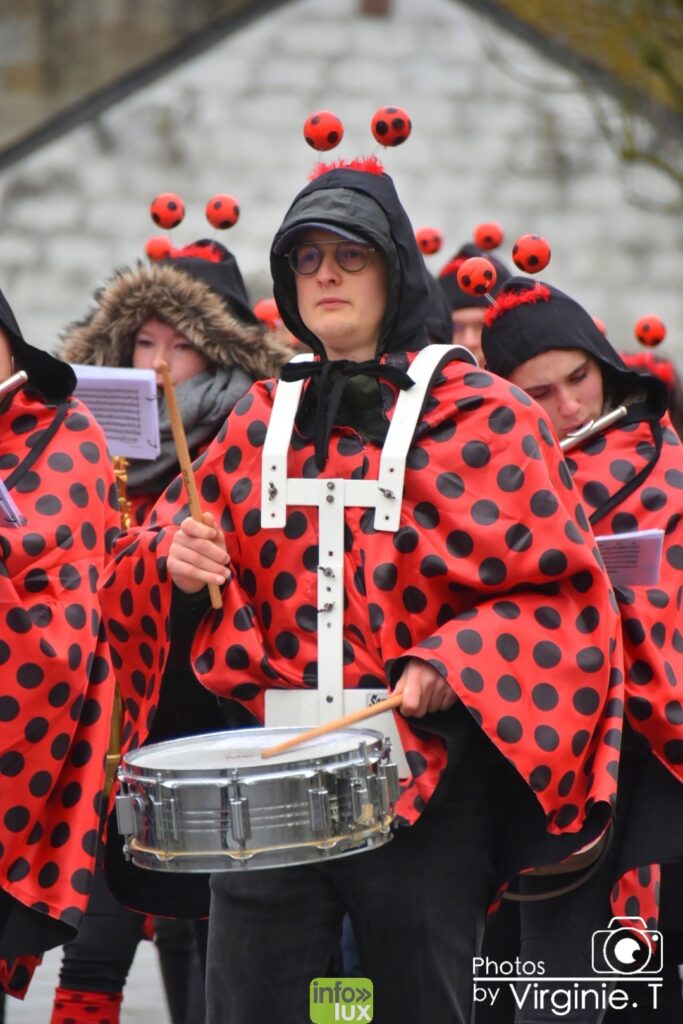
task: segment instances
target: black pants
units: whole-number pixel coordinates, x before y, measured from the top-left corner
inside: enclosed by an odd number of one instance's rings
[[[109,892],[102,871],[98,869],[95,873],[87,910],[76,938],[64,946],[63,957],[60,973],[60,986],[74,990],[105,992],[118,992],[122,991],[143,931],[144,917],[123,907]]]
[[[375,850],[309,866],[221,873],[213,876],[207,971],[207,1024],[260,1024],[265,1021],[294,1024],[309,1020],[309,985],[314,978],[326,976],[345,912],[350,914],[364,975],[374,983],[374,1024],[427,1024],[470,1024],[472,1001],[472,958],[480,948],[491,882],[489,819],[483,784],[463,779],[445,799],[434,800],[414,827],[400,829],[390,844]]]
[[[587,882],[569,894],[535,903],[521,904],[521,937],[519,957],[522,962],[543,963],[546,977],[579,979],[595,976],[595,982],[579,983],[600,993],[604,984],[611,988],[610,974],[594,975],[592,964],[592,937],[595,932],[606,929],[610,920],[609,895],[614,867],[614,855],[610,849],[600,870]],[[599,1024],[604,1018],[605,1010],[594,1006],[588,995],[584,1004],[575,1009],[565,1009],[565,991],[575,992],[575,982],[545,983],[542,977],[534,977],[541,987],[555,992],[555,1005],[547,998],[543,1005],[534,1004],[532,988],[524,1005],[515,1012],[515,1024],[555,1024],[560,1019],[568,1024]],[[574,875],[559,875],[551,879],[545,876],[541,886],[546,889],[554,883],[560,886],[572,881]],[[531,879],[521,885],[522,891],[529,893],[540,888]],[[520,999],[526,986],[522,984],[516,987]],[[558,1007],[563,1011],[561,1017],[557,1011]]]
[[[122,992],[143,931],[145,916],[127,909],[109,892],[102,870],[95,871],[92,894],[77,937],[64,946],[59,985],[75,991]],[[206,921],[160,922],[157,940],[165,991],[173,1024],[204,1024],[203,977],[207,928]]]

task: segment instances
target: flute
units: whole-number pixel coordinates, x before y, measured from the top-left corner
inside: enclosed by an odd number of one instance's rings
[[[28,375],[23,369],[13,374],[4,381],[0,383],[0,399],[8,394],[24,385],[28,379]]]
[[[627,406],[621,405],[594,420],[590,421],[578,430],[573,433],[566,435],[559,443],[560,447],[564,452],[581,443],[588,438],[596,434],[605,430],[615,422],[622,418],[627,413]]]

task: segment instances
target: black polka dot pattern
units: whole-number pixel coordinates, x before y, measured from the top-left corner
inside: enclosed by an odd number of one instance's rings
[[[525,395],[492,375],[451,362],[428,402],[406,470],[400,527],[395,533],[379,530],[365,508],[346,509],[344,543],[344,653],[346,686],[359,686],[364,679],[386,680],[406,656],[430,661],[459,695],[470,713],[537,795],[554,831],[577,828],[589,807],[613,801],[616,782],[605,766],[613,754],[595,757],[605,746],[599,723],[612,669],[620,666],[619,652],[609,646],[618,622],[586,526],[576,515],[577,497],[545,419]],[[260,510],[262,433],[249,425],[269,422],[273,395],[257,384],[229,417],[225,436],[211,445],[196,476],[199,488],[216,478],[221,495],[205,506],[225,528],[237,577],[223,589],[223,612],[205,616],[193,647],[194,669],[207,688],[241,701],[262,720],[266,687],[315,686],[317,657],[316,617],[326,600],[324,568],[333,554],[319,548],[316,509],[289,508],[286,528],[268,529]],[[114,566],[115,585],[102,590],[106,618],[123,630],[111,639],[122,666],[140,666],[140,644],[138,607],[148,613],[156,560],[168,552],[168,537],[152,553],[153,529],[141,533],[141,547]],[[376,479],[380,450],[346,427],[333,429],[325,472],[316,469],[310,442],[296,432],[288,457],[290,474],[312,480],[318,477]],[[399,815],[413,822],[430,797],[445,765],[445,745],[398,714],[396,720],[412,771],[399,802]],[[173,493],[156,506],[158,524],[171,524],[185,498]],[[169,597],[165,587],[157,623],[158,644],[163,644]],[[598,692],[601,706],[591,713],[588,694],[574,707],[573,695],[582,689]],[[139,587],[132,585],[133,566],[142,552],[145,575]],[[585,651],[595,648],[606,651],[601,667]],[[389,416],[393,413],[395,398],[389,385],[385,394]],[[226,656],[238,667],[226,671]],[[620,729],[616,714],[609,724]]]
[[[84,839],[97,833],[100,823],[96,800],[102,783],[99,769],[107,748],[114,682],[109,653],[101,632],[97,584],[121,524],[108,498],[115,481],[102,432],[78,402],[72,401],[69,413],[51,441],[12,493],[27,525],[1,533],[4,573],[0,578],[0,663],[4,667],[0,721],[13,724],[13,745],[0,750],[0,773],[12,782],[0,787],[0,887],[45,914],[61,918],[77,928],[90,889],[79,882],[91,876],[97,844]],[[53,419],[55,411],[20,391],[0,416],[4,447],[12,447],[18,464],[32,451]],[[6,463],[0,470],[5,481],[11,468]],[[3,840],[14,836],[12,848]]]
[[[628,916],[642,918],[648,928],[656,930],[659,923],[659,904],[661,880],[661,865],[651,864],[629,870],[619,878],[612,888],[610,899],[613,914],[622,917]]]
[[[683,559],[677,554],[683,550],[682,447],[674,434],[665,428],[665,441],[658,461],[641,486],[621,501],[596,527],[596,533],[621,533],[637,529],[666,529],[658,585],[650,587],[616,587],[615,592],[622,614],[623,636],[626,671],[626,714],[633,728],[644,736],[648,744],[676,776],[683,781],[683,767],[675,752],[679,744],[683,750],[683,722],[670,714],[673,691],[683,677],[683,650],[679,629],[681,610],[673,599],[683,583]],[[624,429],[614,428],[601,435],[599,446],[593,442],[573,451],[568,463],[579,491],[585,499],[591,513],[646,466],[654,453],[650,426],[646,422],[630,425]],[[593,663],[598,669],[599,652],[587,644],[582,655],[586,669]],[[594,610],[588,620],[584,611],[579,628],[588,627],[595,616]]]

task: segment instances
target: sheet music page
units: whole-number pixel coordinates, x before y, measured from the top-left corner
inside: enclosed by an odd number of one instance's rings
[[[658,584],[664,533],[661,529],[647,530],[597,536],[596,540],[608,574],[613,585],[635,586],[640,585],[652,586]]]
[[[77,378],[76,397],[85,403],[105,433],[110,454],[132,458],[153,460],[159,456],[159,430],[156,379],[154,370],[71,364]]]

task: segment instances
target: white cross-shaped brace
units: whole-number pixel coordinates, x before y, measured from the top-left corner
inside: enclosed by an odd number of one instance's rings
[[[414,386],[400,392],[383,447],[377,479],[317,478],[288,477],[288,452],[304,381],[278,383],[262,455],[261,525],[263,529],[284,528],[289,508],[312,506],[318,507],[319,548],[317,629],[318,637],[318,688],[311,690],[273,689],[266,691],[266,727],[287,725],[313,727],[387,697],[384,690],[343,688],[344,533],[345,509],[349,507],[374,508],[374,528],[379,531],[395,532],[399,529],[407,454],[432,381],[443,365],[453,359],[463,359],[463,350],[456,346],[433,344],[421,350],[411,364],[409,372]],[[376,725],[390,735],[401,776],[408,774],[391,711],[377,717]],[[299,355],[293,361],[309,360],[309,355]]]

